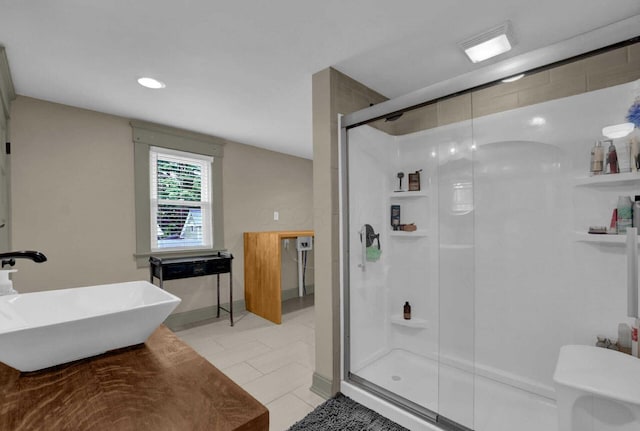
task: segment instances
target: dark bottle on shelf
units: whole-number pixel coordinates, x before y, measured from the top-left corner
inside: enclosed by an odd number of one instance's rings
[[[612,174],[619,173],[619,167],[617,153],[615,145],[613,144],[613,140],[607,140],[603,142],[608,142],[609,146],[607,156],[607,173]]]
[[[408,301],[406,301],[403,308],[404,308],[403,315],[405,320],[410,320],[411,318],[411,307]]]

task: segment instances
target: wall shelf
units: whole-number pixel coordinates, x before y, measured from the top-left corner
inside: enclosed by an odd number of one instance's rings
[[[424,329],[428,328],[428,321],[424,319],[412,317],[411,319],[405,320],[402,315],[393,315],[390,320],[392,324],[402,326],[419,329]]]
[[[609,174],[579,177],[574,179],[574,186],[579,187],[588,187],[601,188],[633,185],[635,187],[640,181],[640,172],[627,172],[618,174]],[[626,234],[616,235],[618,234],[590,234],[585,231],[577,231],[573,233],[574,241],[579,242],[591,243],[607,245],[626,245]]]
[[[427,237],[428,235],[428,231],[424,230],[417,230],[412,232],[404,231],[390,231],[389,234],[391,237],[395,237],[412,238]]]
[[[610,234],[591,234],[583,232],[574,232],[574,240],[578,242],[585,242],[607,244],[615,244],[626,245],[626,238],[627,238],[625,234],[620,235]]]
[[[428,195],[427,191],[426,190],[423,190],[419,191],[411,191],[395,192],[391,192],[389,196],[391,198],[397,198],[401,199],[406,198],[410,198],[427,197]]]
[[[579,177],[574,180],[574,186],[616,186],[640,181],[640,172],[627,172],[629,173],[611,174]]]

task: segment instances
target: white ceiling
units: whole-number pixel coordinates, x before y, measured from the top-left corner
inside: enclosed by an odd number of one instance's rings
[[[0,42],[6,49],[17,94],[132,118],[140,119],[192,130],[301,157],[312,158],[311,75],[331,65],[390,98],[484,66],[470,64],[456,43],[510,19],[519,45],[500,60],[543,47],[640,13],[640,0],[439,0],[268,0],[126,0],[0,0]],[[135,83],[139,76],[153,76],[167,83],[164,90],[147,90]]]

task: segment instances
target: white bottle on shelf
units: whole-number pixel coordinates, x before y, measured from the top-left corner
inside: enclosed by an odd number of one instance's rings
[[[619,173],[624,173],[632,171],[631,157],[631,143],[624,140],[620,140],[617,144],[617,149],[618,165]]]
[[[17,269],[13,269],[11,270],[0,270],[0,296],[5,295],[10,295],[18,293],[13,289],[13,285],[11,280],[8,275],[11,273],[17,272]]]
[[[639,228],[638,231],[639,236],[640,234],[640,195],[635,195],[635,199],[632,210],[633,226],[634,227]]]
[[[590,169],[591,175],[599,175],[603,173],[604,167],[604,149],[601,141],[597,141],[591,151],[591,158]]]

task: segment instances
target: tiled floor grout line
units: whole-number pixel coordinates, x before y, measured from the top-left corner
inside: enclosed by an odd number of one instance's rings
[[[316,406],[314,406],[298,396],[298,395],[293,392],[292,391],[292,395],[299,399],[299,400],[303,402],[313,409],[315,409]]]
[[[291,312],[283,316],[282,325],[275,325],[250,313],[238,320],[234,328],[227,328],[228,322],[217,321],[199,327],[187,329],[178,333],[208,360],[220,369],[256,398],[264,400],[270,411],[271,422],[270,431],[279,431],[286,429],[302,418],[325,400],[310,391],[315,359],[314,350],[315,346],[313,316],[314,311],[312,307]],[[229,361],[223,368],[219,365]]]

